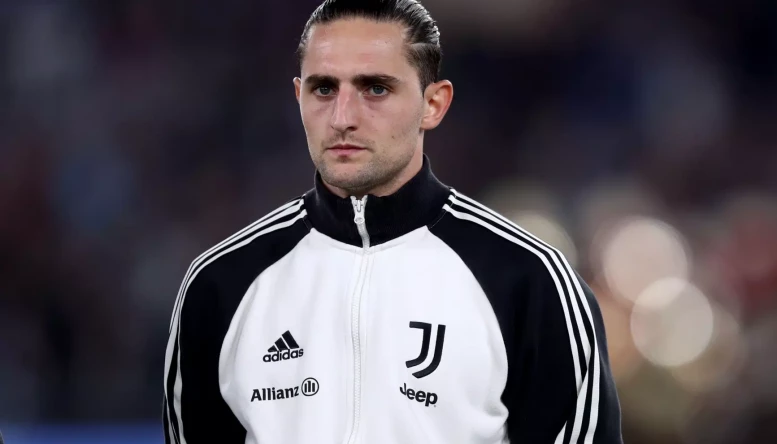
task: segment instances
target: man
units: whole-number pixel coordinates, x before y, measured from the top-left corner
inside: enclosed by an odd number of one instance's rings
[[[169,443],[501,443],[621,443],[619,403],[609,367],[602,318],[593,294],[560,253],[492,211],[437,181],[422,150],[424,134],[439,125],[452,102],[452,83],[437,80],[441,55],[438,29],[428,12],[414,0],[327,0],[313,13],[304,31],[299,48],[301,76],[293,82],[316,174],[314,188],[207,251],[191,264],[175,303],[166,358],[165,434]]]

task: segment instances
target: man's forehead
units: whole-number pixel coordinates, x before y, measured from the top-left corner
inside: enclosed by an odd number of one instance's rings
[[[405,30],[403,25],[397,22],[389,22],[372,20],[364,18],[345,18],[322,24],[316,24],[311,28],[309,36],[309,44],[315,41],[334,40],[364,41],[362,42],[377,41],[384,41],[387,43],[394,43],[401,44],[404,40],[404,36]]]
[[[402,65],[406,63],[403,30],[400,24],[378,22],[362,19],[346,19],[312,27],[306,47],[302,70],[327,71],[334,76],[339,71],[346,77],[358,72],[371,72],[403,69]]]

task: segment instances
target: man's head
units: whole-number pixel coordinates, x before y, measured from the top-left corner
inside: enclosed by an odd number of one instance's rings
[[[412,177],[422,166],[423,133],[438,126],[452,101],[453,90],[450,82],[438,80],[441,55],[438,27],[424,8],[415,0],[326,0],[312,15],[305,28],[298,49],[301,77],[293,79],[312,159],[326,184],[340,195],[390,194]]]

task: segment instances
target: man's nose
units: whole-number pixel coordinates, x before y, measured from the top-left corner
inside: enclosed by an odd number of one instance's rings
[[[358,92],[352,88],[344,87],[339,91],[334,103],[330,125],[335,130],[342,133],[356,129],[358,117]]]

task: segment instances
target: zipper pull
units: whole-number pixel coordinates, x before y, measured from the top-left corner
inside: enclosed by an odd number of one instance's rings
[[[369,249],[370,243],[369,233],[367,231],[366,225],[365,208],[368,196],[366,194],[361,200],[351,195],[351,200],[354,211],[354,221],[357,226],[358,231],[362,240],[364,250]]]
[[[354,223],[361,224],[365,222],[364,209],[366,202],[367,196],[364,196],[361,200],[351,195],[352,204],[354,208]]]

